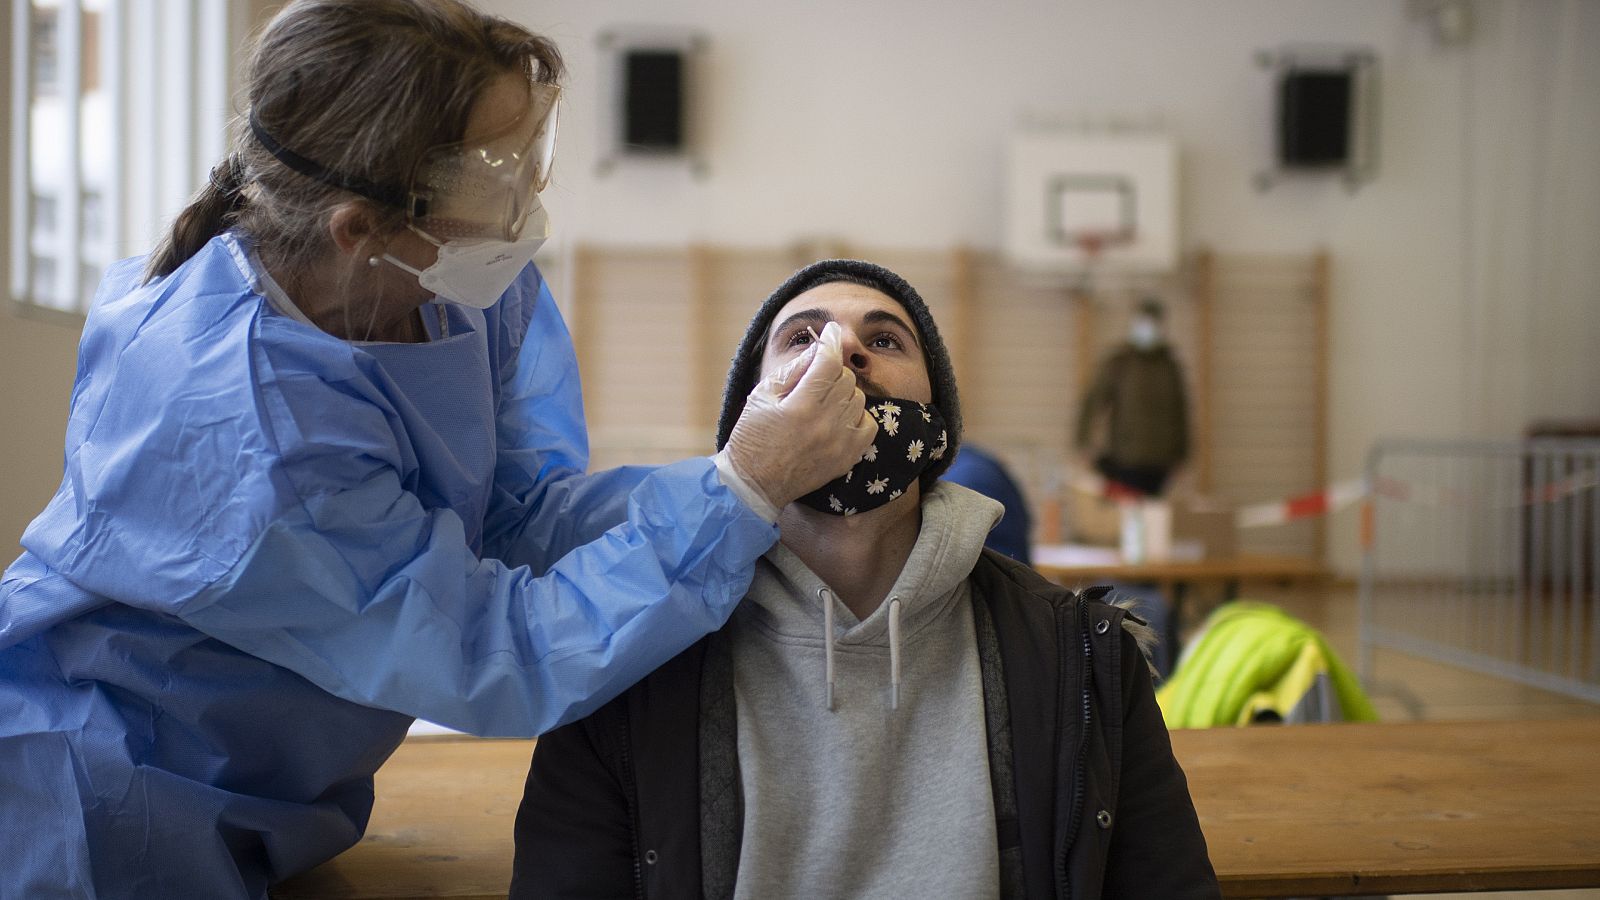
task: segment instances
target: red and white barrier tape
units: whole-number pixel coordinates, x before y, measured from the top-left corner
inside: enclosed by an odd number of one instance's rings
[[[1328,514],[1351,504],[1364,497],[1367,493],[1364,480],[1358,478],[1337,483],[1320,492],[1297,496],[1284,500],[1241,507],[1235,511],[1236,524],[1240,527],[1256,527],[1277,525],[1305,518]],[[1073,490],[1083,494],[1115,500],[1137,500],[1142,496],[1117,483],[1092,472],[1080,472],[1069,481]]]
[[[1431,506],[1476,506],[1515,507],[1554,503],[1582,492],[1600,487],[1600,472],[1588,471],[1542,485],[1517,490],[1515,497],[1497,501],[1478,492],[1469,492],[1425,483],[1415,484],[1380,475],[1370,490],[1364,478],[1352,478],[1337,482],[1322,490],[1277,501],[1242,506],[1235,511],[1236,525],[1241,528],[1273,526],[1332,513],[1352,505],[1370,495],[1390,501]],[[1095,473],[1082,472],[1069,481],[1074,491],[1115,500],[1136,500],[1140,495]]]
[[[1321,491],[1290,498],[1285,500],[1241,507],[1236,511],[1235,520],[1238,527],[1243,528],[1279,525],[1298,520],[1329,514],[1344,508],[1364,498],[1367,493],[1365,479],[1355,478],[1338,482]]]
[[[1498,508],[1511,508],[1555,503],[1577,494],[1600,486],[1600,472],[1588,471],[1571,474],[1567,477],[1540,485],[1499,491],[1497,497],[1480,490],[1466,491],[1426,483],[1416,484],[1403,482],[1387,476],[1380,476],[1373,485],[1375,496],[1388,500],[1432,506],[1472,506]]]

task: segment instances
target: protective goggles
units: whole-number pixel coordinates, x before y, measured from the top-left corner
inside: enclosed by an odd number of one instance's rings
[[[501,132],[486,137],[436,146],[425,152],[404,191],[393,185],[380,185],[362,177],[336,172],[287,148],[265,131],[252,110],[249,123],[257,142],[286,166],[308,177],[405,210],[408,224],[440,240],[517,240],[531,213],[540,208],[538,195],[549,182],[555,146],[560,87],[538,82],[530,84],[529,110]]]
[[[549,183],[555,145],[560,89],[550,84],[532,83],[530,109],[500,133],[479,140],[442,145],[425,152],[412,179],[406,203],[408,223],[442,240],[487,239],[510,241],[518,239],[530,214],[541,206],[538,195]]]

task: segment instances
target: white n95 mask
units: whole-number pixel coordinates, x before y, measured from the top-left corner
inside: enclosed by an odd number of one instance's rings
[[[422,286],[442,299],[478,309],[487,309],[497,302],[546,241],[549,233],[548,214],[540,207],[531,214],[523,229],[523,236],[514,241],[487,240],[462,240],[440,241],[415,226],[409,226],[412,231],[438,248],[436,262],[420,271],[387,253],[381,258],[416,276]]]

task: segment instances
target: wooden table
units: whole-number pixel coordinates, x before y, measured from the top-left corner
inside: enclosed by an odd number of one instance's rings
[[[1222,586],[1225,600],[1237,599],[1239,584],[1249,581],[1266,581],[1282,583],[1321,582],[1330,575],[1328,568],[1319,561],[1306,557],[1263,555],[1245,555],[1219,559],[1169,560],[1126,563],[1113,551],[1090,552],[1096,548],[1081,548],[1087,552],[1071,554],[1072,544],[1057,548],[1037,548],[1043,551],[1053,549],[1070,551],[1065,557],[1069,562],[1052,561],[1049,552],[1037,553],[1033,567],[1047,578],[1074,589],[1110,582],[1127,583],[1155,583],[1172,605],[1165,640],[1175,661],[1179,650],[1184,604],[1189,586],[1196,584],[1217,584]]]
[[[271,900],[420,900],[438,898],[461,900],[505,900],[510,880],[514,848],[513,821],[522,796],[534,742],[529,740],[490,740],[467,737],[408,738],[376,776],[377,799],[365,838],[356,846],[331,862],[272,888]]]
[[[1154,560],[1135,563],[1124,562],[1116,552],[1083,553],[1070,563],[1038,561],[1034,568],[1049,577],[1086,585],[1096,580],[1142,581],[1164,583],[1193,582],[1237,582],[1249,580],[1291,581],[1320,579],[1327,576],[1329,570],[1321,563],[1308,557],[1249,554],[1226,558]]]
[[[1600,886],[1600,718],[1527,722],[1310,725],[1179,731],[1173,735],[1225,894],[1231,897],[1279,897]],[[460,738],[408,740],[378,775],[378,798],[366,839],[345,855],[274,889],[275,900],[410,898],[503,898],[510,878],[513,822],[533,742]]]
[[[1520,722],[1305,725],[1174,731],[1174,749],[1186,772],[1216,870],[1229,897],[1276,897],[1600,887],[1600,718]]]

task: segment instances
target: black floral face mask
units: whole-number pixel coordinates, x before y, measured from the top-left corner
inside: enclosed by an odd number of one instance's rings
[[[879,431],[874,443],[850,471],[796,501],[821,512],[847,516],[877,508],[899,497],[933,463],[943,458],[948,448],[948,438],[944,419],[936,407],[915,401],[867,395],[866,410],[878,423]]]

